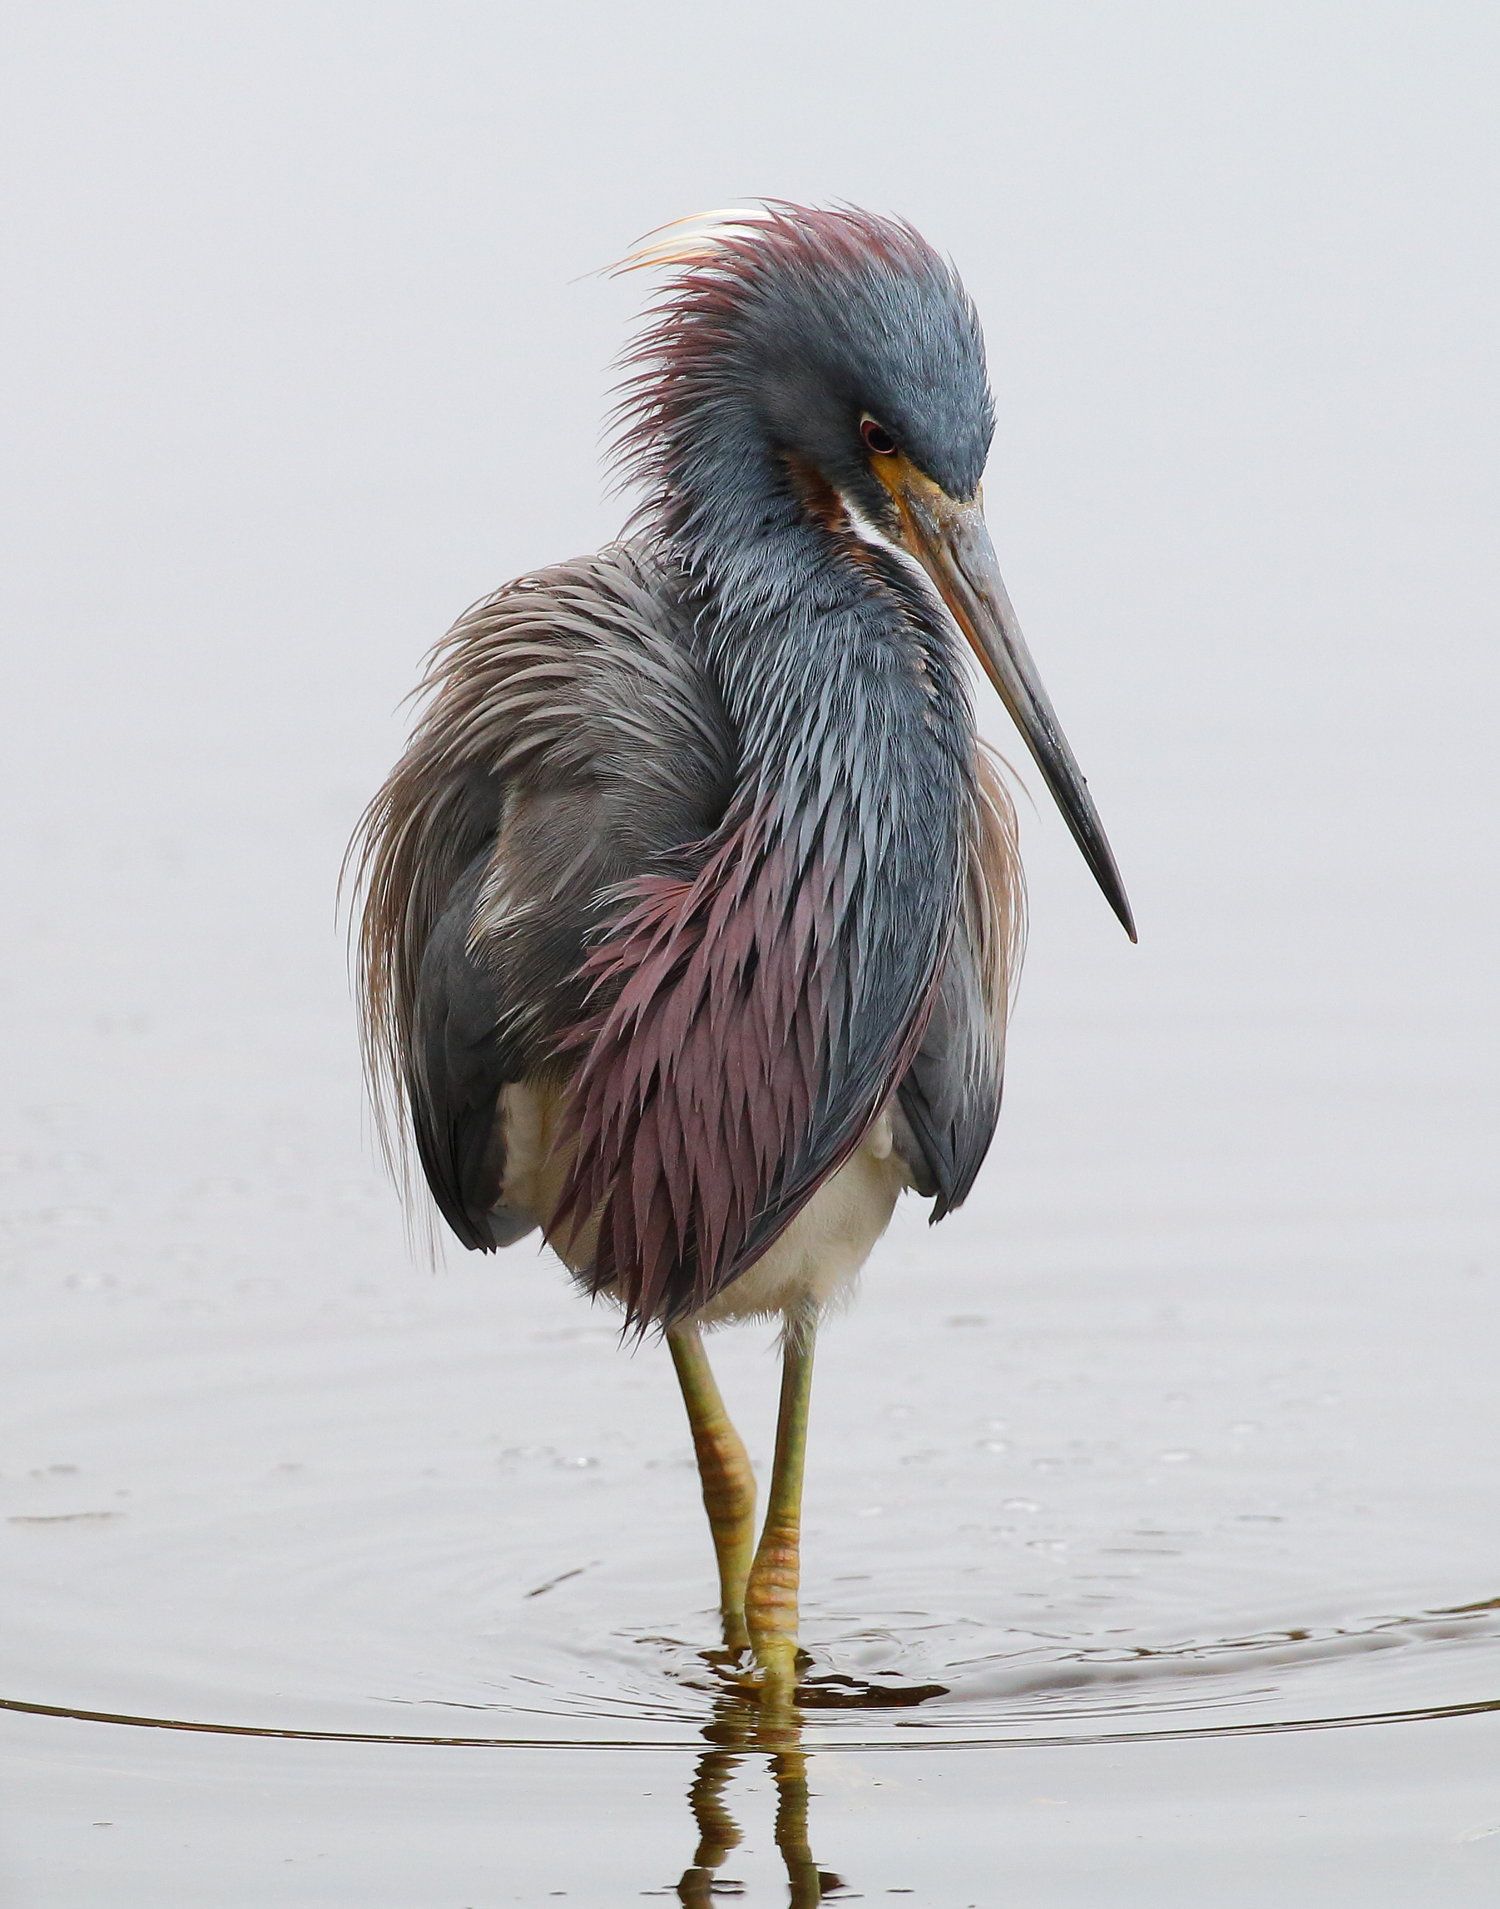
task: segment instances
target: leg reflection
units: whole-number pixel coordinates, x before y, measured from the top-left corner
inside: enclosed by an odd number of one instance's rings
[[[715,1698],[714,1717],[702,1732],[711,1746],[698,1760],[688,1797],[699,1838],[693,1861],[677,1885],[678,1899],[689,1909],[709,1909],[715,1898],[717,1871],[743,1837],[725,1798],[730,1781],[741,1765],[765,1755],[776,1789],[774,1836],[787,1871],[789,1909],[808,1909],[845,1885],[837,1875],[819,1870],[812,1856],[809,1835],[808,1755],[802,1747],[800,1712],[781,1706],[772,1717],[765,1713],[755,1692],[724,1690]]]
[[[678,1896],[683,1905],[709,1905],[715,1874],[731,1850],[741,1842],[741,1833],[725,1802],[724,1791],[740,1759],[728,1749],[705,1752],[698,1762],[688,1798],[699,1836],[695,1857],[678,1884]]]
[[[790,1909],[800,1909],[823,1902],[827,1890],[843,1887],[840,1877],[819,1870],[811,1854],[808,1823],[809,1795],[805,1752],[798,1748],[776,1752],[770,1763],[777,1788],[775,1838],[787,1869]]]

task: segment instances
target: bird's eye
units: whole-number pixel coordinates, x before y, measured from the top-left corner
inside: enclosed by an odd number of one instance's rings
[[[896,442],[887,430],[874,418],[867,416],[861,421],[860,432],[863,443],[870,452],[882,456],[894,455],[897,449]]]

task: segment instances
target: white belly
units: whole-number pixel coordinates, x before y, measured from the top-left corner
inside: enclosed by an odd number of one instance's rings
[[[884,1113],[876,1119],[851,1158],[828,1179],[769,1250],[696,1315],[697,1324],[708,1325],[823,1309],[848,1294],[873,1246],[887,1228],[899,1194],[910,1182],[906,1165],[893,1150],[890,1119]],[[566,1155],[558,1143],[563,1107],[559,1090],[519,1084],[505,1090],[507,1160],[505,1206],[541,1217],[554,1211],[565,1173]],[[592,1250],[587,1232],[578,1242],[580,1261]]]

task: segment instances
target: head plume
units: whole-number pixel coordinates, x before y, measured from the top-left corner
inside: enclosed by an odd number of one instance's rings
[[[896,434],[913,459],[953,496],[970,496],[979,484],[994,424],[978,316],[954,269],[909,223],[850,208],[818,209],[770,202],[684,221],[649,235],[615,270],[664,270],[671,275],[622,361],[626,374],[616,411],[616,451],[623,473],[644,488],[646,520],[682,545],[691,561],[756,539],[778,494],[790,497],[801,471],[855,497],[868,476],[858,436],[862,417],[874,417]]]

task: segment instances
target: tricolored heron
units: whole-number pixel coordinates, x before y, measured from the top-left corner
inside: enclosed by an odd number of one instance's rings
[[[979,321],[955,271],[904,221],[776,203],[671,229],[624,263],[669,275],[625,361],[620,450],[646,501],[620,543],[512,582],[463,616],[433,654],[408,748],[365,815],[354,847],[363,883],[361,967],[366,1056],[446,1222],[466,1247],[491,1252],[539,1229],[585,1290],[622,1307],[627,1331],[665,1333],[687,1407],[718,1564],[727,1645],[752,1648],[767,1690],[795,1687],[803,1455],[816,1322],[858,1272],[905,1188],[931,1200],[936,1221],[966,1198],[999,1113],[1006,1013],[1021,929],[1021,879],[1012,806],[976,733],[961,642],[965,638],[1023,736],[1101,888],[1133,940],[1130,910],[1095,807],[1021,636],[981,513],[980,483],[994,424]],[[767,1315],[783,1321],[783,1380],[767,1514],[756,1542],[754,1477],[705,1359],[702,1328]]]

